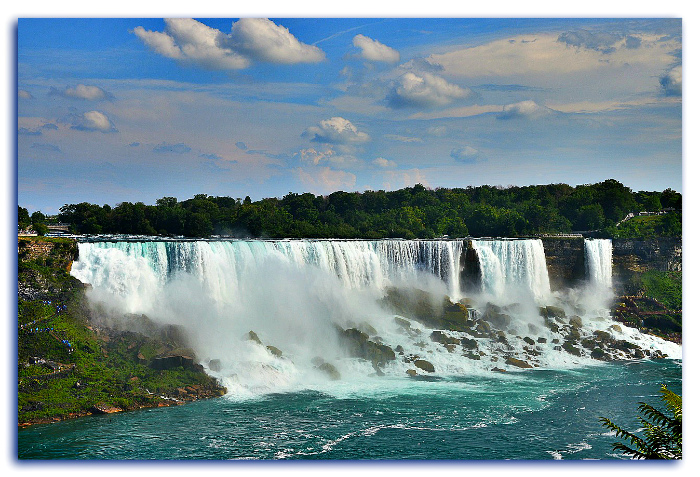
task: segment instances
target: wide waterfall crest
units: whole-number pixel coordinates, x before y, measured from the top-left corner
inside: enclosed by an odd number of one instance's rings
[[[132,323],[131,318],[143,315],[158,326],[175,325],[182,328],[199,363],[228,388],[231,395],[242,397],[296,389],[318,389],[328,392],[355,392],[379,386],[405,385],[406,376],[493,375],[494,370],[515,370],[524,363],[531,367],[567,367],[593,362],[592,351],[572,341],[562,348],[573,336],[595,340],[602,330],[612,338],[638,343],[644,350],[680,356],[680,347],[624,327],[612,328],[613,323],[600,297],[608,295],[585,285],[586,293],[551,292],[543,246],[541,240],[471,239],[481,267],[481,290],[465,290],[461,288],[463,240],[312,240],[148,241],[80,242],[79,260],[73,263],[71,274],[92,287],[87,294],[96,316],[105,326]],[[590,280],[605,286],[605,256],[607,243],[586,242]],[[611,356],[623,357],[617,348],[605,348]],[[339,382],[328,380],[337,375],[343,376]]]

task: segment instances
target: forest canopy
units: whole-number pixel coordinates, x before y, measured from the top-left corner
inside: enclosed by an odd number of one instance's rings
[[[174,197],[163,197],[152,204],[122,202],[113,207],[88,203],[67,204],[60,208],[59,222],[70,224],[73,232],[84,234],[132,234],[198,237],[222,235],[244,238],[413,238],[506,236],[511,237],[553,233],[585,232],[601,237],[633,237],[645,235],[681,236],[682,196],[669,188],[662,192],[634,191],[615,180],[610,179],[603,182],[572,187],[566,184],[535,185],[520,187],[483,186],[460,188],[427,188],[420,184],[395,191],[336,192],[323,196],[306,193],[290,193],[281,198],[265,198],[258,201],[201,194],[180,202]],[[621,223],[628,213],[665,212],[653,222],[635,225],[634,219]]]

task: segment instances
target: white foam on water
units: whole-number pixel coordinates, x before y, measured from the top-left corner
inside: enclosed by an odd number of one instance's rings
[[[230,398],[250,399],[272,392],[289,392],[304,389],[318,390],[337,397],[433,392],[443,386],[447,391],[462,385],[448,378],[474,375],[511,381],[537,369],[524,370],[505,364],[507,354],[542,368],[568,369],[583,365],[601,365],[587,355],[575,356],[557,349],[553,340],[562,338],[544,325],[538,306],[555,305],[565,308],[567,316],[580,315],[582,339],[600,329],[650,350],[657,350],[679,360],[682,347],[620,324],[620,331],[613,330],[607,302],[611,284],[604,262],[610,251],[608,241],[586,241],[590,284],[581,289],[552,293],[541,240],[472,240],[482,267],[482,292],[473,298],[478,307],[490,301],[502,306],[512,318],[505,345],[488,338],[474,338],[465,332],[441,331],[447,337],[475,339],[483,356],[474,360],[458,345],[451,350],[430,338],[433,329],[409,317],[410,330],[397,324],[394,314],[381,304],[387,286],[426,290],[440,302],[445,294],[455,301],[462,297],[459,278],[462,241],[406,241],[402,240],[350,241],[330,240],[97,242],[79,244],[79,260],[73,264],[71,274],[92,286],[87,295],[105,324],[116,325],[125,313],[144,314],[158,324],[182,326],[200,363],[228,389]],[[370,339],[404,351],[382,368],[383,377],[379,377],[369,361],[351,357],[339,341],[337,328],[368,327],[377,331]],[[342,380],[334,381],[317,367],[322,360],[339,371]],[[409,355],[427,360],[436,368],[433,374],[414,366]],[[523,339],[527,336],[546,340],[530,347]],[[282,351],[282,357],[275,356],[266,346],[274,346]],[[247,339],[253,330],[263,344]],[[419,378],[446,377],[444,381],[423,381]],[[408,379],[407,370],[415,371],[419,379]],[[215,370],[209,366],[210,360],[220,360]],[[493,368],[507,369],[508,373],[494,373]]]

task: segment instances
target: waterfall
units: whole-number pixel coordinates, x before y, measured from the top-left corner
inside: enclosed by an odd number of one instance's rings
[[[609,239],[585,239],[585,262],[588,281],[596,288],[606,290],[612,289],[612,241]]]
[[[476,239],[471,241],[478,255],[481,272],[481,283],[482,291],[491,295],[496,299],[505,300],[512,298],[511,293],[525,291],[538,301],[546,300],[550,294],[550,285],[543,245],[541,240],[504,240]]]
[[[594,329],[609,329],[611,322],[597,309],[568,302],[575,294],[557,296],[552,294],[541,240],[471,240],[481,267],[482,293],[466,298],[460,290],[462,240],[280,240],[180,241],[130,239],[79,243],[79,260],[73,263],[70,274],[92,286],[87,292],[96,326],[148,333],[160,326],[178,326],[199,363],[228,388],[231,395],[243,397],[308,388],[326,390],[333,385],[320,369],[322,363],[331,364],[342,377],[342,385],[350,394],[358,386],[375,387],[378,375],[404,380],[408,373],[431,374],[415,360],[428,360],[438,375],[493,374],[493,368],[508,369],[508,358],[515,356],[539,366],[567,366],[589,358],[570,355],[555,344],[566,336],[545,326],[539,306],[562,305],[569,315],[580,314],[582,336],[592,336]],[[598,280],[610,262],[609,241],[592,241],[585,244],[592,279]],[[374,362],[357,356],[358,348],[363,353],[396,352],[379,373]],[[371,340],[351,352],[345,332]],[[471,324],[458,325],[460,313],[466,313]],[[599,303],[600,292],[594,292],[594,303]],[[490,319],[490,327],[475,322]],[[525,352],[532,346],[537,346],[536,353]],[[545,338],[533,345],[534,338]],[[508,332],[498,338],[497,331]]]
[[[138,288],[137,284],[145,279],[145,270],[150,269],[152,273],[147,279],[163,284],[172,277],[181,273],[190,274],[206,285],[207,290],[219,296],[230,286],[234,286],[249,269],[260,267],[265,261],[278,260],[300,269],[311,266],[334,275],[348,288],[366,287],[380,289],[397,280],[416,279],[422,271],[431,274],[444,282],[451,297],[459,298],[460,257],[462,249],[462,241],[421,241],[387,240],[370,241],[302,240],[252,241],[132,241],[79,243],[79,260],[74,267],[73,275],[94,286],[109,285],[117,291]],[[105,267],[107,261],[112,265]]]

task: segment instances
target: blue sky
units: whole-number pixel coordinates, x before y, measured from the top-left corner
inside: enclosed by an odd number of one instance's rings
[[[337,190],[396,189],[420,182],[429,187],[460,187],[485,184],[508,186],[562,182],[574,185],[615,178],[635,190],[682,189],[681,19],[516,19],[247,18],[181,19],[20,19],[18,24],[17,83],[18,200],[21,206],[54,214],[65,203],[139,201],[152,205],[158,197],[175,196],[181,201],[199,193],[256,199],[307,191],[323,195]]]

